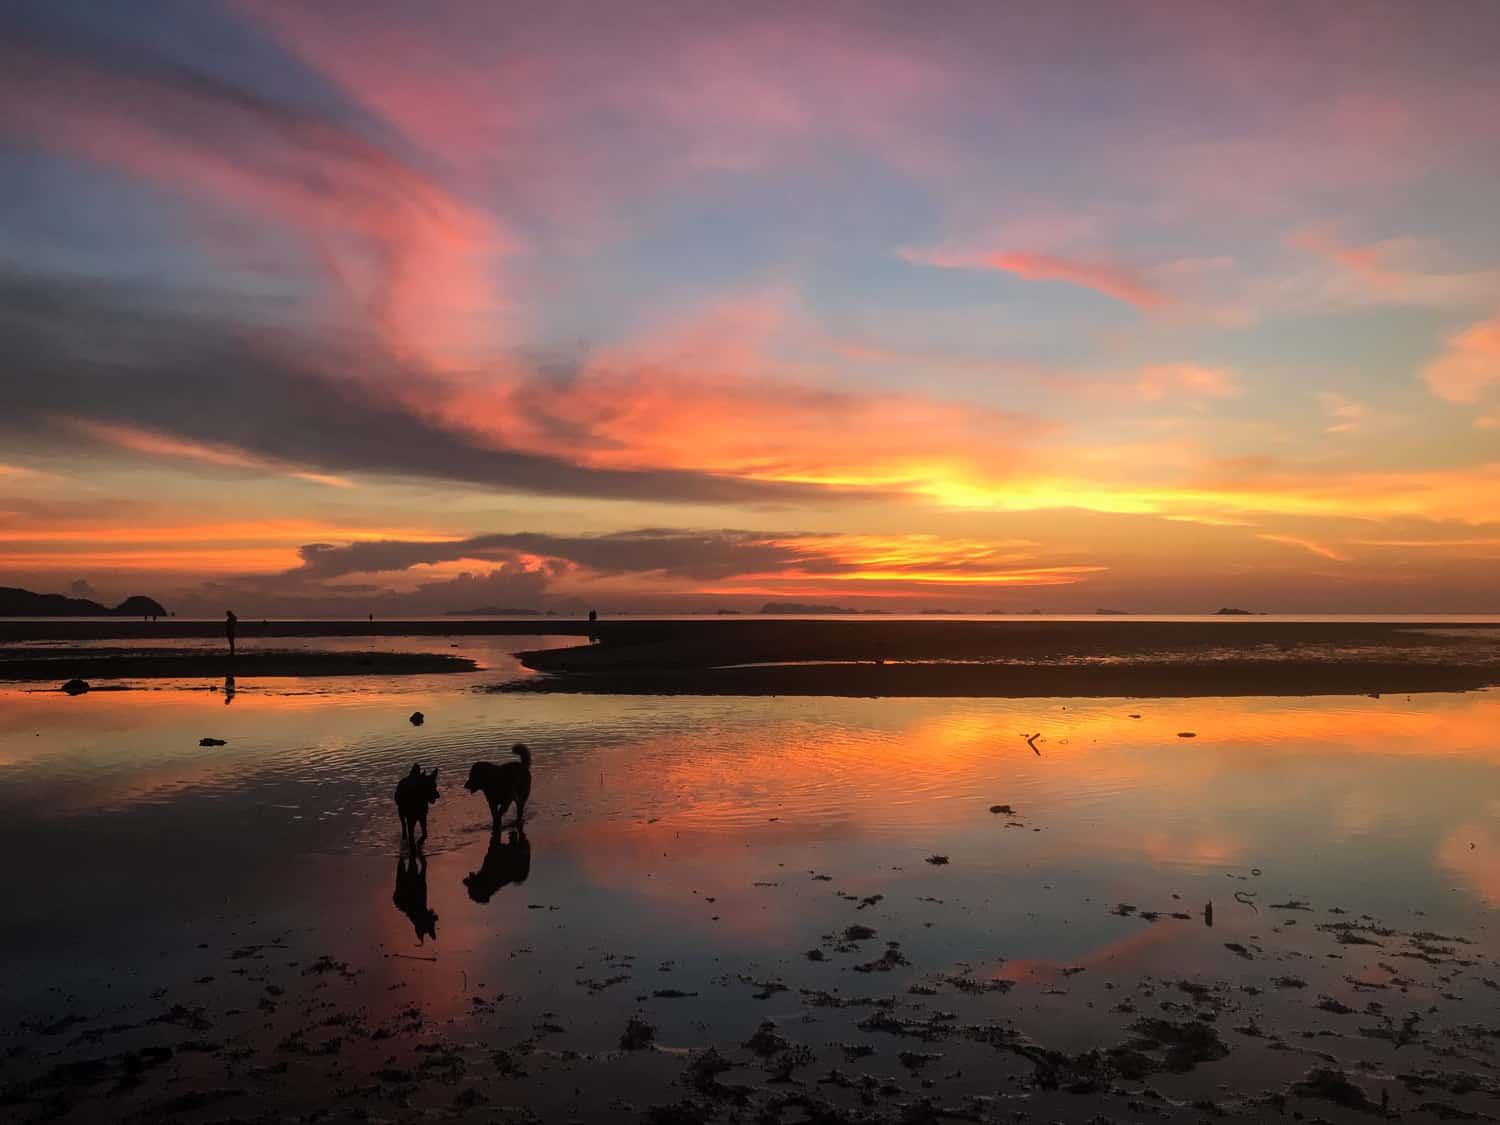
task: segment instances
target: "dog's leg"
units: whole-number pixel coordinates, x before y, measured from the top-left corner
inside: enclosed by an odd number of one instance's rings
[[[524,824],[525,807],[527,798],[521,798],[517,800],[517,824],[518,828]]]
[[[427,827],[427,820],[425,812],[419,817],[419,821],[421,828],[421,842],[424,844],[428,834]],[[414,843],[416,842],[414,837]]]

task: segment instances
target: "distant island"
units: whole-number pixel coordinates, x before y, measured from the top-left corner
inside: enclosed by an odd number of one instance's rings
[[[870,611],[844,607],[828,604],[793,602],[767,602],[760,609],[760,614],[779,615],[852,615],[877,611]]]
[[[1239,615],[1246,616],[1255,615],[1253,611],[1238,608],[1228,607],[1224,607],[1215,611],[1215,615]]]
[[[1129,615],[1130,611],[1106,608],[1097,608],[1094,613],[1099,616],[1122,616]]]
[[[544,616],[543,611],[533,608],[524,608],[484,606],[476,608],[447,610],[445,616],[480,616],[503,617],[534,616]]]
[[[131,596],[112,609],[90,599],[71,597],[59,594],[41,594],[19,588],[0,587],[0,616],[13,617],[101,617],[105,616],[134,617],[167,616],[168,612],[160,603],[151,598],[140,595]]]

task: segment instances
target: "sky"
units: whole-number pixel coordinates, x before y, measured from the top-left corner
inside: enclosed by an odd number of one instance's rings
[[[20,0],[0,8],[0,584],[116,599],[150,593],[181,614],[421,614],[484,606],[677,613],[790,601],[892,610],[1395,612],[1500,612],[1500,5],[1484,1],[1217,4],[1172,0],[1036,3],[441,3]]]

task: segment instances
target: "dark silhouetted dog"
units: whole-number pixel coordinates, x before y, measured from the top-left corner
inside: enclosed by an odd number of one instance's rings
[[[400,781],[395,789],[394,798],[402,826],[403,839],[409,839],[416,843],[415,826],[420,824],[422,841],[427,838],[427,820],[428,806],[440,798],[436,783],[438,770],[435,766],[430,772],[424,773],[418,764],[414,764],[409,774]]]
[[[519,758],[519,762],[508,762],[497,765],[489,762],[477,762],[473,764],[465,788],[471,793],[481,790],[488,801],[494,822],[498,825],[509,805],[514,801],[517,807],[517,826],[524,822],[524,814],[531,787],[530,752],[524,744],[516,743],[511,751]]]
[[[426,935],[436,940],[435,926],[439,915],[427,905],[426,857],[419,851],[408,855],[404,852],[399,858],[392,901],[395,906],[411,920],[420,944]]]
[[[524,883],[529,874],[531,859],[531,845],[523,831],[510,831],[507,839],[497,830],[492,834],[489,847],[479,870],[468,875],[463,880],[472,901],[485,904],[497,890],[507,885]]]

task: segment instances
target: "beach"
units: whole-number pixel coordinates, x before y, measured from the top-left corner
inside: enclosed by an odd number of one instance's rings
[[[1284,1115],[1349,1122],[1388,1112],[1416,1122],[1500,1112],[1494,1009],[1500,958],[1496,924],[1500,697],[1492,690],[1306,696],[849,698],[488,690],[539,681],[536,652],[579,653],[576,636],[479,635],[278,639],[293,649],[447,654],[473,670],[241,677],[231,697],[219,678],[121,679],[131,690],[70,696],[21,682],[0,688],[0,847],[16,859],[0,944],[9,970],[0,994],[0,1101],[17,1120],[302,1120],[330,1102],[348,1119],[515,1121],[1259,1121]],[[514,740],[531,746],[536,786],[522,834],[510,816],[497,834],[463,781],[472,760],[503,760]],[[440,774],[421,864],[401,848],[391,791],[414,761]],[[416,909],[435,910],[434,936],[417,934]]]

